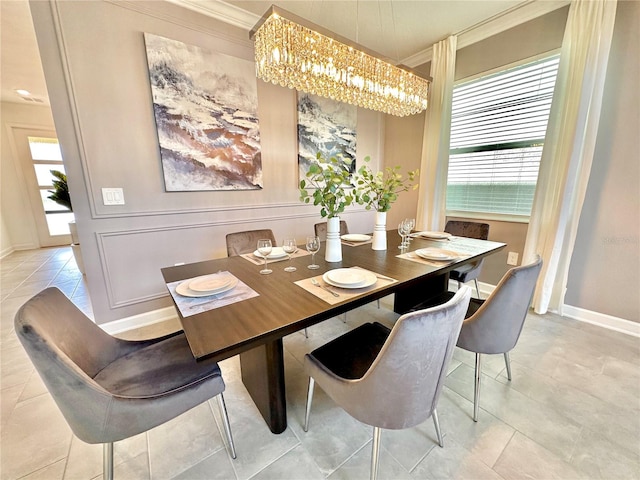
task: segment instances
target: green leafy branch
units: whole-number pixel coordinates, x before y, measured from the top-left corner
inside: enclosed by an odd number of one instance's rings
[[[387,212],[391,207],[392,203],[396,201],[400,192],[407,191],[411,189],[415,190],[418,186],[416,179],[418,178],[419,170],[409,171],[406,178],[400,172],[400,166],[391,167],[387,167],[384,171],[372,172],[369,166],[365,164],[358,170],[358,174],[356,180],[356,202],[365,206],[367,210],[373,209],[379,212]],[[371,161],[368,155],[363,161],[367,162]]]
[[[313,205],[321,205],[321,217],[335,217],[344,211],[346,206],[351,205],[355,198],[352,188],[350,166],[352,160],[332,157],[327,161],[319,151],[316,156],[316,161],[312,163],[306,175],[306,179],[302,179],[299,184],[300,200],[309,204],[313,198]]]

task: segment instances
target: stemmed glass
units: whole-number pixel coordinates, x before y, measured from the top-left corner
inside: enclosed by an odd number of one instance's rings
[[[268,268],[268,256],[272,251],[272,243],[270,239],[259,239],[257,243],[257,249],[260,254],[264,257],[265,261],[264,268],[258,273],[263,274],[271,274],[272,270]]]
[[[297,247],[295,238],[288,237],[284,239],[282,247],[284,252],[288,254],[289,264],[283,271],[289,272],[293,272],[297,270],[297,267],[292,266],[291,262],[292,258],[292,254],[297,251]]]
[[[415,218],[410,218],[412,219],[407,219],[405,220],[406,224],[406,235],[407,233],[406,242],[406,247],[409,247],[410,241],[412,240],[411,233],[415,227]]]
[[[397,248],[402,249],[407,248],[408,244],[405,238],[408,233],[407,224],[407,220],[405,219],[400,222],[398,226],[398,232],[401,237],[401,244]]]
[[[312,254],[312,263],[306,268],[313,269],[318,269],[319,265],[315,264],[315,253],[319,252],[320,246],[320,239],[316,236],[308,236],[306,242],[306,248],[308,252]]]

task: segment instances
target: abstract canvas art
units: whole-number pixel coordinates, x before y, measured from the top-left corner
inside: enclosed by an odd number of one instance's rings
[[[151,34],[144,33],[154,110],[166,191],[243,190],[262,188],[262,168],[257,105],[257,89],[254,64],[246,60]]]
[[[327,159],[334,157],[352,160],[350,170],[355,172],[357,107],[322,97],[301,92],[298,92],[298,157],[299,179],[305,178],[309,166],[316,158],[317,151],[321,153]]]

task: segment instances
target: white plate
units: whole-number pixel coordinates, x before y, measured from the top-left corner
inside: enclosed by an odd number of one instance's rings
[[[425,248],[416,250],[415,253],[422,258],[430,260],[443,261],[447,261],[457,259],[458,255],[454,252],[436,248]]]
[[[225,273],[219,273],[215,274],[207,275],[195,278],[189,282],[188,287],[191,291],[204,293],[213,294],[223,290],[234,281],[234,277]]]
[[[323,280],[327,283],[336,287],[350,289],[361,288],[365,288],[375,284],[378,278],[373,273],[357,269],[352,269],[346,268],[344,269],[337,269],[326,272],[323,276]]]
[[[273,247],[271,252],[267,257],[267,259],[275,259],[282,258],[287,256],[287,253],[281,248],[283,247]],[[264,256],[257,250],[253,252],[253,255],[260,258],[264,258]]]
[[[209,292],[200,292],[194,291],[189,288],[189,284],[190,280],[181,283],[176,287],[176,291],[179,295],[189,297],[202,297],[221,294],[226,292],[236,287],[238,283],[238,279],[234,278],[232,282],[223,289],[218,291],[214,294]]]
[[[361,234],[346,234],[341,236],[341,239],[350,242],[365,242],[370,240],[372,236]]]
[[[423,232],[419,232],[415,234],[415,236],[424,237],[422,238],[439,239],[447,239],[451,237],[451,233],[446,232],[424,231]]]

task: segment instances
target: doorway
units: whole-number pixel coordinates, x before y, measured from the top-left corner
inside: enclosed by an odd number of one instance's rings
[[[75,219],[71,209],[50,199],[56,178],[52,170],[66,176],[61,152],[55,131],[20,128],[13,128],[13,132],[16,149],[22,171],[24,176],[33,217],[35,222],[39,241],[41,247],[67,245],[71,243],[69,223]]]

